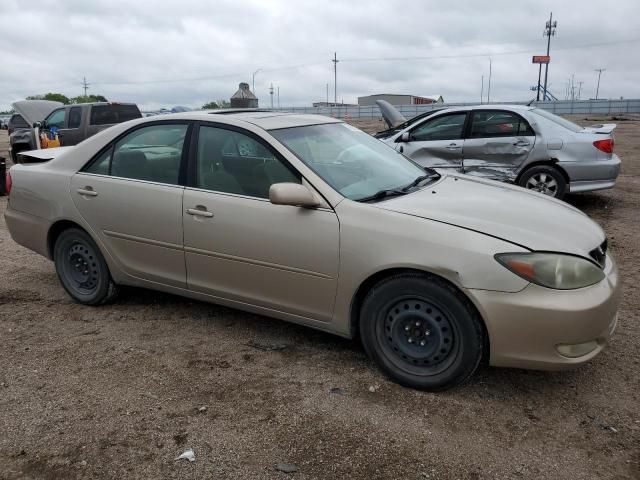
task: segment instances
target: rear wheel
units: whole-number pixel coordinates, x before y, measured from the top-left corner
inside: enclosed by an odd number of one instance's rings
[[[472,375],[478,366],[483,354],[484,333],[477,314],[464,295],[443,280],[432,276],[417,274],[401,274],[382,280],[372,288],[363,301],[360,319],[360,329],[363,345],[368,354],[386,374],[399,383],[410,387],[434,391],[447,389],[463,382]]]
[[[562,199],[565,193],[567,184],[565,179],[561,172],[556,167],[545,165],[538,165],[530,168],[523,173],[519,180],[518,184],[522,187],[539,192],[558,199]]]
[[[98,305],[111,301],[117,295],[117,287],[111,278],[106,262],[92,238],[85,231],[75,228],[71,228],[62,232],[56,240],[54,248],[54,261],[59,280],[65,289],[73,299],[79,303],[90,305]]]

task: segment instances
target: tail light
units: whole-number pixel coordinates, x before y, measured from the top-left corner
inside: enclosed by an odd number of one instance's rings
[[[11,191],[12,185],[12,180],[11,176],[10,171],[7,171],[6,175],[6,179],[5,184],[6,194],[9,195]]]
[[[614,145],[614,141],[611,137],[610,139],[606,139],[594,141],[593,143],[594,147],[603,152],[608,154],[612,154],[613,153]]]

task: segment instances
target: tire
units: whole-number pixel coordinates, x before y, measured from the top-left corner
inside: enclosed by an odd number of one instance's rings
[[[526,170],[521,176],[517,184],[524,188],[540,192],[558,199],[562,199],[566,192],[567,183],[561,172],[555,167],[547,165],[534,166]]]
[[[91,237],[83,230],[76,228],[69,228],[61,233],[55,242],[54,251],[54,261],[58,277],[62,285],[67,292],[76,302],[86,305],[99,305],[112,301],[117,295],[117,287],[111,278],[106,262],[99,249]]]
[[[450,284],[437,277],[424,274],[400,274],[382,280],[371,289],[363,300],[359,321],[361,339],[366,352],[391,379],[402,385],[422,390],[437,391],[448,389],[464,382],[475,372],[482,358],[485,340],[480,318],[467,298]]]

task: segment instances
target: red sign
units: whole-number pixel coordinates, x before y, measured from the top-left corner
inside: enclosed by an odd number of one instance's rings
[[[537,55],[532,57],[532,63],[545,64],[551,63],[550,62],[550,56],[544,55]]]

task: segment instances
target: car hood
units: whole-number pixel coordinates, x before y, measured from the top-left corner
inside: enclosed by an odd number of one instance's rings
[[[414,193],[373,204],[379,208],[446,223],[493,236],[532,250],[562,252],[589,257],[589,252],[599,246],[605,239],[605,234],[599,226],[579,210],[561,201],[517,187],[482,179],[469,178],[465,176],[446,175],[437,183]]]
[[[27,122],[31,126],[36,122],[40,122],[46,118],[52,111],[64,105],[60,102],[45,100],[25,100],[23,101],[19,101],[12,104],[13,107]]]
[[[376,104],[377,104],[384,119],[390,129],[399,124],[406,122],[407,120],[395,107],[388,102],[384,100],[376,100]]]

